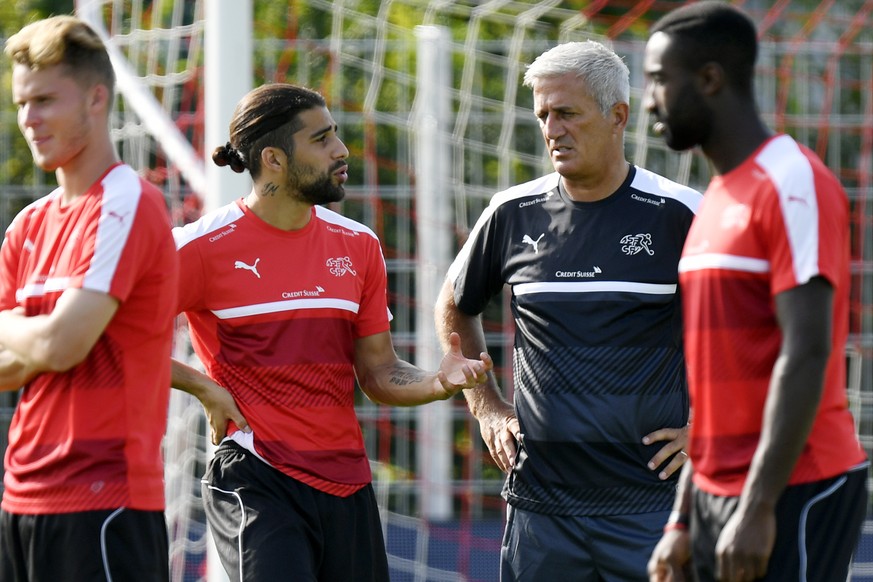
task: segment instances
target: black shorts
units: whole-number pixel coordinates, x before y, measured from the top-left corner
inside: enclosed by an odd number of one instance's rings
[[[143,511],[121,508],[113,510],[102,510],[61,514],[27,515],[0,512],[0,579],[4,582],[55,582],[59,581],[84,582],[165,582],[169,580],[168,555],[168,536],[163,512]]]
[[[203,481],[203,498],[207,517],[221,562],[231,580],[266,580],[383,582],[389,579],[387,559],[378,508],[371,484],[347,498],[327,494],[302,483],[275,469],[232,441],[220,445],[210,463]]]
[[[852,557],[858,542],[861,525],[866,517],[867,495],[867,463],[835,478],[787,487],[779,499],[776,509],[777,530],[775,544],[764,581],[773,582],[804,580],[810,582],[830,582],[846,580]],[[737,507],[739,497],[722,497],[709,494],[694,488],[691,521],[693,562],[697,580],[703,582],[715,580],[715,548],[720,532]]]

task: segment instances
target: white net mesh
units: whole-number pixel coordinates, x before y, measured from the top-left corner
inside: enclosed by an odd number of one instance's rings
[[[415,171],[413,159],[416,72],[416,25],[437,25],[449,28],[451,41],[445,48],[452,62],[451,165],[441,185],[454,205],[454,222],[442,225],[461,241],[492,193],[549,170],[531,104],[530,91],[520,85],[524,68],[540,53],[561,41],[596,39],[613,46],[631,68],[632,118],[626,137],[629,160],[702,189],[710,173],[700,154],[668,152],[661,139],[651,136],[640,103],[642,54],[648,26],[667,9],[651,2],[353,0],[259,1],[254,2],[255,83],[288,80],[323,92],[351,153],[351,179],[341,211],[375,229],[383,242],[389,270],[394,339],[401,357],[415,360]],[[839,2],[743,2],[764,32],[757,89],[766,121],[815,148],[846,185],[853,207],[853,283],[850,396],[866,448],[873,447],[871,356],[873,349],[873,243],[869,234],[873,204],[873,0]],[[493,466],[462,401],[453,401],[452,442],[436,442],[418,431],[413,411],[389,409],[361,401],[359,407],[384,518],[394,580],[496,580],[503,504],[498,495],[503,478]],[[220,5],[218,0],[107,0],[88,3],[87,14],[99,21],[137,79],[123,90],[117,122],[123,158],[164,188],[181,222],[197,216],[199,159],[191,161],[192,152],[210,151],[216,144],[203,144],[202,78],[204,11]],[[195,580],[203,576],[205,540],[198,488],[207,453],[202,410],[189,398],[176,394],[166,443],[168,512],[173,538],[173,580]],[[415,457],[435,447],[449,447],[452,454],[451,490],[453,518],[444,524],[415,518],[421,500]],[[511,320],[504,302],[496,301],[485,314],[486,335],[503,385],[510,391]],[[163,109],[164,123],[154,121],[149,101]],[[870,555],[859,552],[860,571],[870,568]],[[183,135],[190,148],[168,138]]]

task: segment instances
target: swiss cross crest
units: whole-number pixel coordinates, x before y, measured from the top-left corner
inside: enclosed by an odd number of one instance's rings
[[[654,251],[651,249],[652,241],[651,233],[641,233],[632,235],[630,234],[624,236],[620,242],[622,245],[621,250],[627,255],[632,256],[644,251],[649,255],[654,255]]]
[[[330,273],[335,276],[340,277],[348,273],[356,277],[356,272],[349,257],[340,257],[328,259],[326,262],[326,266],[328,266]]]

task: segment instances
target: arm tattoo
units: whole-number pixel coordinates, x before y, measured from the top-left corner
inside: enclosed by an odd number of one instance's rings
[[[278,186],[272,182],[268,182],[268,183],[264,185],[262,195],[265,196],[269,195],[270,196],[275,196],[275,194],[278,190]]]
[[[400,386],[404,386],[422,381],[426,375],[424,372],[416,368],[410,366],[408,367],[398,365],[390,372],[390,382],[395,385]]]

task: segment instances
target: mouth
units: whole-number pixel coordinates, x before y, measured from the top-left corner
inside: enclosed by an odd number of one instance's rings
[[[348,180],[348,164],[341,164],[333,170],[332,175],[336,177],[342,185],[344,183]]]
[[[49,142],[50,136],[44,136],[38,137],[34,136],[28,140],[32,146],[38,148],[45,144],[48,140]]]

